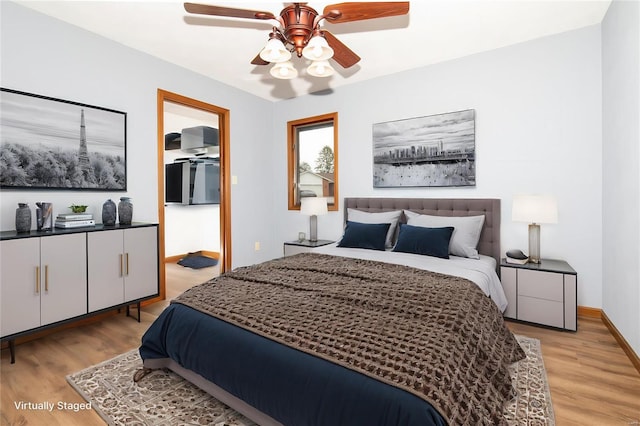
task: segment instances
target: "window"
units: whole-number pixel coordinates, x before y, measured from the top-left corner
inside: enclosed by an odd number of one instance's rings
[[[338,160],[337,151],[338,117],[336,112],[288,122],[288,210],[300,210],[300,200],[304,197],[326,197],[329,210],[338,210]]]

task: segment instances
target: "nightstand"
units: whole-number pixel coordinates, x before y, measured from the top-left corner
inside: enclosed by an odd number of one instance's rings
[[[501,260],[501,282],[509,304],[503,315],[507,318],[573,331],[577,331],[577,273],[567,262],[560,260],[542,259],[540,264],[527,263],[523,265],[507,263],[505,259]]]
[[[284,257],[302,253],[312,252],[316,248],[324,246],[332,243],[335,241],[327,240],[319,240],[312,242],[308,240],[298,241],[294,241],[284,242]]]

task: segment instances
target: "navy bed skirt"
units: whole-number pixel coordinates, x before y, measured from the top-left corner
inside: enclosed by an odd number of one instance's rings
[[[445,421],[429,403],[410,393],[312,355],[286,346],[175,302],[166,308],[144,335],[139,351],[142,359],[171,358],[183,367],[195,372],[285,425],[292,426],[318,425],[327,426],[387,426],[396,425],[411,426],[446,425]]]

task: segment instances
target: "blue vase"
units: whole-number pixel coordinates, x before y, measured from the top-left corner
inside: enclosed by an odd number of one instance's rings
[[[116,205],[110,198],[103,204],[102,213],[102,222],[104,226],[114,226],[116,222]]]

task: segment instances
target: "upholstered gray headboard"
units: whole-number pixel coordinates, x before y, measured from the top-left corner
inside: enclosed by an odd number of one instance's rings
[[[399,210],[410,210],[416,213],[443,216],[473,216],[484,215],[485,219],[483,229],[479,240],[478,249],[479,253],[495,258],[498,266],[500,262],[501,255],[500,246],[500,230],[501,212],[500,199],[461,199],[425,198],[389,198],[376,197],[372,198],[344,198],[344,213],[346,222],[347,209],[351,208],[371,212],[377,212]],[[406,218],[402,214],[401,221],[406,223]]]

